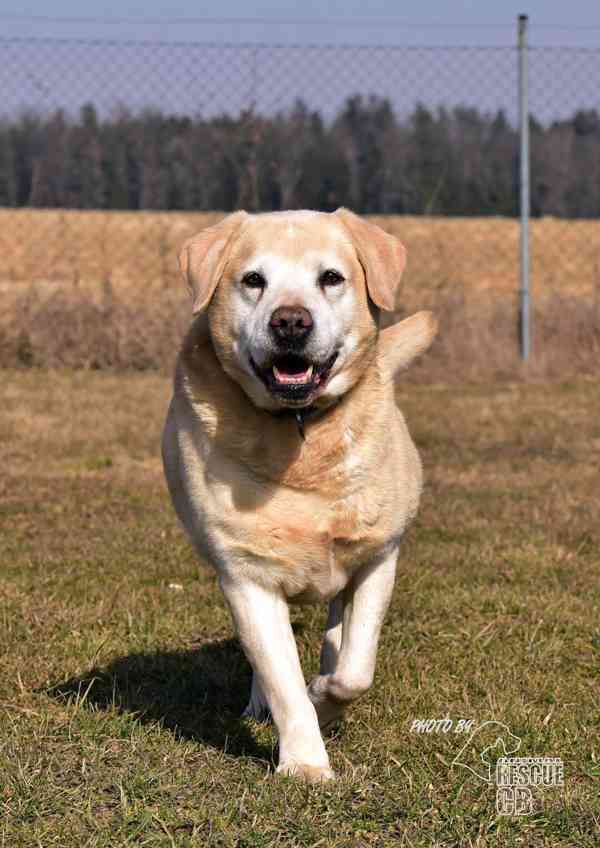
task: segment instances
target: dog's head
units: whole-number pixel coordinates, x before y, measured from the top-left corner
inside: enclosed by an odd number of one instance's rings
[[[405,251],[399,240],[347,210],[341,208],[332,214],[304,211],[251,215],[239,211],[186,241],[179,256],[181,269],[192,294],[194,314],[205,313],[214,348],[224,370],[242,386],[256,405],[267,409],[296,408],[330,403],[353,386],[375,357],[379,310],[393,310],[405,261]]]

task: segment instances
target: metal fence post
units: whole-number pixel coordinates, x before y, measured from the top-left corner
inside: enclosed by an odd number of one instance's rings
[[[530,352],[530,301],[529,278],[529,231],[530,195],[529,124],[528,87],[528,46],[527,41],[528,15],[518,15],[518,85],[520,152],[520,177],[519,181],[520,195],[520,340],[521,356],[524,361],[528,360]]]

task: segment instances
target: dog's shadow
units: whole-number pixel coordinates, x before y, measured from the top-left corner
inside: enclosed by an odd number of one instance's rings
[[[197,741],[236,756],[250,756],[273,766],[275,754],[273,747],[258,743],[247,721],[240,716],[248,700],[251,681],[251,670],[236,639],[227,639],[202,645],[196,649],[147,653],[133,653],[117,658],[104,667],[96,667],[85,674],[45,688],[44,693],[50,697],[77,703],[83,708],[116,711],[130,714],[142,723],[151,724],[158,723],[180,738]]]

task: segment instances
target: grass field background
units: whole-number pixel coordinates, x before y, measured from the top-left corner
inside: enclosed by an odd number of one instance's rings
[[[382,637],[375,686],[327,743],[339,782],[320,788],[273,777],[276,743],[272,727],[239,719],[251,679],[213,575],[196,561],[169,505],[159,460],[159,434],[169,395],[169,380],[159,373],[23,370],[2,372],[3,400],[0,419],[0,845],[16,848],[35,846],[313,846],[356,848],[364,846],[532,846],[592,848],[600,835],[598,674],[600,665],[599,568],[600,397],[594,380],[528,383],[399,385],[399,398],[423,457],[427,483],[420,513],[403,546],[395,595]],[[522,741],[519,755],[562,757],[566,786],[535,791],[534,814],[517,818],[496,815],[494,789],[451,763],[462,743],[454,735],[410,733],[414,718],[446,718],[503,721]],[[294,625],[307,678],[316,667],[325,610],[309,607],[294,611]]]

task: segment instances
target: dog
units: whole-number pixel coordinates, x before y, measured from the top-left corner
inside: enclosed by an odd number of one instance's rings
[[[394,375],[430,346],[438,325],[430,312],[422,312],[380,331],[381,312],[394,310],[406,255],[401,241],[343,207],[332,213],[301,211],[254,214],[236,212],[185,242],[178,259],[193,300],[193,319],[179,355],[162,444],[164,468],[174,508],[199,555],[214,566],[242,646],[253,670],[250,699],[244,714],[261,721],[271,714],[279,735],[279,772],[315,782],[334,778],[321,732],[339,720],[347,706],[371,687],[379,635],[392,592],[400,540],[416,512],[422,485],[421,462],[394,397]],[[289,603],[329,602],[319,673],[306,687],[290,622]]]

